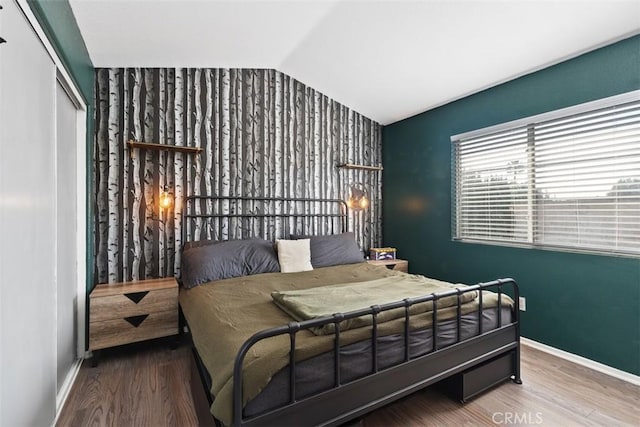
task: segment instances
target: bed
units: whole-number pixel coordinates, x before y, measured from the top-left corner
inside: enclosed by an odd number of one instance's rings
[[[339,200],[191,196],[187,200],[183,216],[182,284],[180,292],[181,317],[190,331],[193,344],[192,394],[201,425],[339,425],[433,383],[442,382],[462,401],[506,379],[520,383],[520,346],[517,285],[513,279],[501,279],[471,286],[452,284],[371,265],[354,256],[354,237],[347,229],[349,216],[343,201]],[[313,270],[282,273],[273,257],[273,240],[277,238],[309,245]]]

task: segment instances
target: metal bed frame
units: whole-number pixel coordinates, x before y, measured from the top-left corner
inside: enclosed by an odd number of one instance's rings
[[[379,305],[302,322],[295,322],[258,332],[244,343],[235,358],[233,377],[233,424],[239,426],[282,425],[336,425],[346,422],[434,383],[461,373],[500,357],[510,356],[510,379],[521,385],[520,366],[519,286],[513,279],[507,278],[456,289],[450,291]],[[197,196],[187,198],[183,215],[184,221],[239,218],[250,221],[257,220],[296,222],[300,219],[328,218],[339,223],[338,230],[347,231],[347,212],[345,203],[340,200]],[[255,416],[245,417],[242,402],[243,361],[250,348],[260,341],[279,335],[288,335],[290,344],[289,359],[289,400],[287,404]],[[333,388],[299,399],[296,394],[296,336],[299,331],[330,324],[334,325],[334,353]],[[340,321],[362,316],[372,316],[371,339],[372,363],[370,374],[349,382],[342,382],[340,368]],[[378,317],[381,312],[394,309],[404,309],[404,356],[402,361],[384,369],[378,367]],[[409,345],[411,310],[412,305],[433,301],[431,349],[423,355],[411,357]],[[437,299],[451,296],[457,296],[456,319],[456,342],[443,348],[438,346],[437,328],[438,324]],[[192,375],[192,392],[201,423],[206,424],[214,423],[212,415],[205,413],[213,400],[206,387],[204,368],[194,347],[194,367]],[[474,337],[461,339],[461,295],[478,291],[478,330]],[[483,305],[482,290],[495,290],[498,295],[497,328],[485,331],[482,324]],[[203,205],[210,200],[209,207],[229,203],[236,208],[225,207],[229,212],[189,213],[189,203],[198,201]],[[510,324],[502,325],[502,296],[506,286],[511,292],[515,306],[512,312]],[[255,201],[288,207],[277,212],[267,209],[258,209],[250,213],[242,212],[241,204],[254,206]],[[322,203],[335,209],[315,215],[308,209],[314,203]],[[183,225],[183,245],[186,240],[187,227]],[[292,209],[293,205],[303,209]]]
[[[296,198],[209,196],[193,195],[185,199],[182,215],[182,246],[187,240],[191,231],[204,223],[205,228],[214,238],[225,239],[234,234],[242,238],[255,237],[253,231],[262,227],[263,233],[267,228],[267,234],[259,237],[266,238],[288,238],[289,233],[305,234],[346,232],[348,228],[348,212],[346,202],[340,199]],[[275,235],[279,230],[281,235]]]

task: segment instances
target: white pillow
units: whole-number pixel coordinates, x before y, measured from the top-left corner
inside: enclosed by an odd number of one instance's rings
[[[280,271],[283,273],[289,273],[314,270],[311,263],[310,239],[301,239],[299,240],[277,240],[276,242]]]

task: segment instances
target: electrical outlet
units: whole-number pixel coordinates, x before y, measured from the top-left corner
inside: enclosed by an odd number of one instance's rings
[[[522,296],[520,296],[519,299],[519,307],[520,311],[526,311],[526,298]]]

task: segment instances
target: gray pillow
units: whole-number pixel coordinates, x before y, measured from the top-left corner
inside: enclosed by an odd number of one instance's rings
[[[210,240],[201,240],[197,241],[191,241],[184,243],[183,251],[184,250],[209,245],[221,243],[225,242],[226,241]]]
[[[271,242],[258,239],[227,241],[185,249],[183,253],[181,268],[182,273],[181,278],[182,285],[187,289],[211,281],[248,275],[280,271],[277,256]]]
[[[354,233],[350,232],[340,234],[320,236],[298,236],[292,235],[291,238],[294,239],[310,238],[311,262],[313,267],[316,268],[338,265],[365,262],[363,254],[356,243]]]

